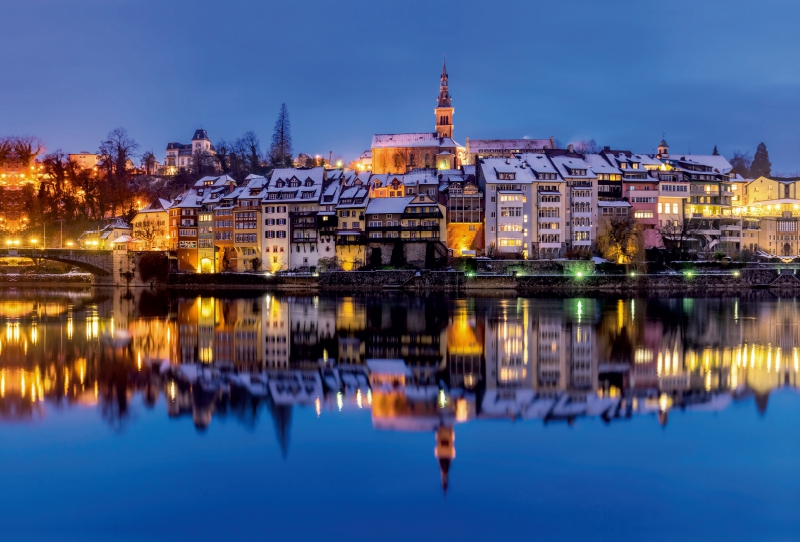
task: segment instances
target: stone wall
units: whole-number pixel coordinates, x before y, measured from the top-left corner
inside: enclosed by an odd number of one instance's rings
[[[477,273],[514,274],[522,275],[535,274],[546,274],[551,275],[574,274],[581,272],[585,275],[594,273],[595,269],[595,265],[593,261],[589,260],[492,260],[478,259],[477,262]]]
[[[355,291],[361,288],[382,288],[387,285],[394,286],[403,285],[415,276],[416,272],[415,270],[380,271],[362,271],[322,273],[319,277],[319,287],[326,289],[339,289],[343,290],[348,289]]]

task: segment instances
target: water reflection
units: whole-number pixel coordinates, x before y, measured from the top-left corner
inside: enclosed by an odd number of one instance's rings
[[[665,426],[673,409],[717,411],[753,394],[759,413],[766,414],[770,393],[781,387],[797,388],[800,308],[796,299],[762,294],[739,298],[572,299],[460,298],[443,295],[416,297],[394,294],[343,297],[262,295],[242,298],[172,296],[162,293],[56,293],[4,291],[0,313],[0,418],[5,421],[38,420],[51,409],[84,406],[97,408],[108,425],[119,432],[131,423],[131,398],[138,393],[152,409],[162,396],[168,416],[190,418],[199,431],[207,429],[216,417],[230,417],[251,428],[266,414],[272,419],[283,454],[288,454],[293,407],[313,408],[321,419],[349,409],[369,409],[376,430],[429,431],[435,436],[434,456],[440,463],[443,488],[447,487],[449,466],[455,457],[455,427],[477,419],[517,419],[572,423],[580,416],[597,416],[612,424],[643,414]]]

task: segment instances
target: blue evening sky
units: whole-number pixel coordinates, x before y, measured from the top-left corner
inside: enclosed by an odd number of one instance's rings
[[[715,144],[729,157],[735,149],[753,152],[760,141],[767,143],[775,172],[800,172],[799,134],[800,36],[796,28],[800,7],[794,0],[705,0],[574,2],[443,0],[381,2],[348,0],[236,1],[174,0],[3,0],[0,84],[0,135],[39,135],[51,150],[93,151],[109,129],[124,125],[141,145],[162,159],[167,141],[189,142],[194,129],[202,125],[214,141],[254,130],[266,148],[281,101],[289,107],[295,152],[334,153],[350,159],[369,147],[372,133],[432,131],[441,60],[446,54],[455,109],[455,138],[463,144],[465,138],[557,137],[564,143],[591,138],[604,145],[653,153],[663,131],[674,152],[710,153]]]

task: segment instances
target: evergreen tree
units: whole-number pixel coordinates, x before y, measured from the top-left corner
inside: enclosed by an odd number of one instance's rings
[[[712,154],[714,156],[718,156],[719,154],[718,150],[716,145],[715,144]]]
[[[291,166],[292,160],[292,146],[290,130],[290,123],[288,111],[284,102],[281,106],[280,113],[275,125],[269,155],[271,164],[275,167],[287,167]]]
[[[767,149],[765,144],[762,141],[758,146],[750,168],[750,173],[753,179],[762,176],[769,176],[771,172],[771,166]]]

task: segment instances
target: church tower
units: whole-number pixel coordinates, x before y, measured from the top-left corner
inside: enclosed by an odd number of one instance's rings
[[[661,159],[665,159],[669,157],[669,147],[666,141],[662,137],[662,139],[658,146],[658,151],[657,158]]]
[[[445,138],[453,138],[453,117],[454,109],[451,103],[451,98],[448,87],[448,75],[446,69],[446,64],[444,61],[440,82],[440,91],[438,97],[438,103],[435,110],[436,120],[436,130],[440,137]]]

